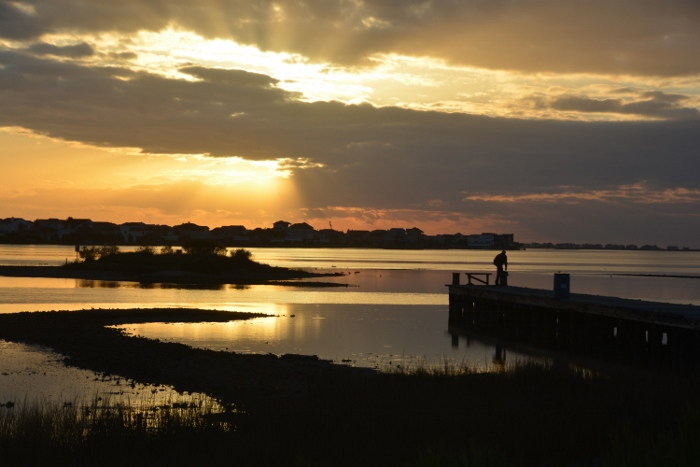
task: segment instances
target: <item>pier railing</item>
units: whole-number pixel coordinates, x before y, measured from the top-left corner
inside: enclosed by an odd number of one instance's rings
[[[478,284],[485,285],[490,285],[490,277],[493,273],[481,272],[467,272],[463,273],[467,276],[467,285],[474,285]],[[453,278],[452,285],[460,285],[460,277],[461,273],[453,273]]]

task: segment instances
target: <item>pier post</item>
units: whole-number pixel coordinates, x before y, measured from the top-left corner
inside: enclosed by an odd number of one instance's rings
[[[648,346],[649,362],[652,367],[660,366],[662,359],[661,357],[662,333],[659,328],[656,324],[652,323],[648,329]]]
[[[449,296],[449,324],[461,324],[463,319],[463,309],[464,297],[450,293]]]

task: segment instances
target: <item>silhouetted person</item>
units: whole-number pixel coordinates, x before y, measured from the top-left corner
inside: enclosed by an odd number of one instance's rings
[[[494,258],[493,262],[497,269],[497,273],[495,281],[495,285],[507,285],[507,279],[505,279],[505,275],[508,267],[507,262],[507,256],[505,250],[504,250]]]

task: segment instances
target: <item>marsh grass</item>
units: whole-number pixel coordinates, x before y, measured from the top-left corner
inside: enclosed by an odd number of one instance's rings
[[[172,402],[158,407],[128,407],[95,400],[87,404],[18,403],[12,408],[0,407],[0,452],[9,465],[164,465],[427,466],[598,466],[699,465],[700,409],[695,401],[699,385],[694,377],[629,368],[551,361],[529,361],[484,373],[463,365],[446,365],[442,368],[408,367],[370,377],[344,373],[327,375],[310,382],[307,393],[292,395],[269,393],[265,402],[246,413],[229,412],[212,400],[193,403]]]
[[[501,367],[490,373],[482,373],[465,366],[447,366],[438,369],[402,368],[374,379],[327,379],[316,386],[317,391],[293,407],[270,407],[271,414],[260,418],[276,420],[266,432],[279,441],[277,446],[298,453],[303,442],[306,465],[354,465],[567,466],[636,465],[616,462],[627,455],[635,460],[639,442],[643,442],[646,458],[662,460],[670,449],[676,449],[673,458],[687,458],[696,462],[678,465],[700,465],[700,457],[692,442],[683,442],[696,434],[691,408],[697,394],[698,382],[692,377],[648,371],[644,369],[592,365],[551,360],[523,362],[511,367]],[[673,465],[659,461],[656,465]]]
[[[224,418],[214,416],[223,414],[227,411],[213,399],[206,397],[181,401],[175,399],[156,405],[143,401],[135,405],[127,403],[115,403],[97,396],[87,403],[77,400],[59,403],[47,400],[23,401],[0,408],[0,451],[7,465],[117,465],[124,459],[135,459],[139,466],[141,462],[152,461],[158,464],[172,457],[168,452],[176,454],[179,460],[184,453],[196,451],[198,443],[211,436],[217,437],[235,430],[235,426]],[[186,443],[187,449],[178,448],[179,442]],[[153,448],[159,453],[154,459]],[[165,445],[167,449],[155,449]]]
[[[612,447],[607,456],[608,465],[628,467],[679,466],[692,467],[700,464],[700,409],[696,406],[692,406],[672,425],[658,433],[643,432],[634,426],[625,426],[612,434]]]

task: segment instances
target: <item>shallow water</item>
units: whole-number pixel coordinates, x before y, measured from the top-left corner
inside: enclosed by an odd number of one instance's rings
[[[40,404],[47,401],[66,404],[89,405],[98,399],[101,404],[138,406],[144,408],[182,403],[192,404],[204,400],[206,396],[199,394],[182,394],[165,385],[145,385],[124,379],[116,375],[101,374],[64,365],[62,356],[48,349],[0,340],[0,404],[4,405],[9,402],[16,404]]]
[[[488,346],[473,342],[455,347],[447,331],[446,306],[366,305],[289,304],[282,315],[227,323],[178,323],[174,324],[152,323],[123,326],[131,334],[184,343],[199,347],[243,353],[260,353],[316,355],[339,363],[385,370],[397,366],[441,366],[446,364],[485,368],[492,364],[493,350]]]
[[[143,286],[139,284],[80,280],[0,277],[0,312],[70,310],[97,308],[174,307],[205,308],[266,313],[272,316],[242,322],[195,324],[146,324],[125,326],[131,333],[206,348],[239,352],[315,355],[344,364],[384,369],[402,365],[442,366],[447,363],[487,369],[494,364],[496,349],[494,345],[454,338],[447,332],[448,297],[446,285],[452,281],[452,271],[492,271],[493,251],[423,250],[279,249],[251,249],[256,260],[278,266],[312,269],[318,272],[340,272],[343,276],[323,279],[347,285],[337,288],[263,286],[202,288]],[[571,273],[571,292],[700,305],[700,279],[641,276],[637,274],[700,276],[700,252],[670,252],[558,250],[509,251],[510,285],[552,290],[554,272]],[[73,248],[64,246],[13,246],[1,245],[0,264],[60,264],[75,257]],[[41,371],[32,375],[34,383],[0,377],[0,401],[10,393],[15,397],[31,388],[53,394],[61,392],[50,388],[85,377],[84,384],[77,384],[87,396],[93,390],[87,374],[75,379],[67,368],[66,373],[50,371],[58,382],[46,384]],[[0,350],[0,363],[24,359],[23,353],[43,353],[6,343]],[[524,356],[509,350],[507,360],[510,364]],[[44,360],[37,368],[53,363]]]

